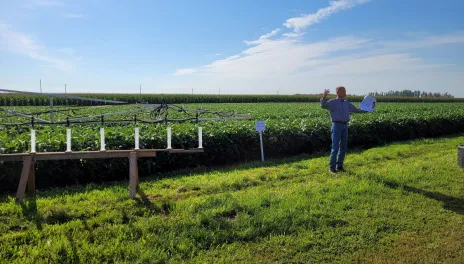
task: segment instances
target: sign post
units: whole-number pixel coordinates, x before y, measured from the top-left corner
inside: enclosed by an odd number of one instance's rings
[[[255,125],[256,125],[256,130],[259,132],[260,140],[261,154],[262,162],[264,162],[264,155],[263,146],[262,133],[265,129],[266,125],[264,121],[257,121]]]

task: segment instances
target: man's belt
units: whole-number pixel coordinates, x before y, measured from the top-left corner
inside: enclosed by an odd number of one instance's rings
[[[346,124],[350,121],[331,121],[334,123]]]

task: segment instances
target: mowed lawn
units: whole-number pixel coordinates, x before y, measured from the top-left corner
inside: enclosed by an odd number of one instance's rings
[[[40,191],[35,199],[29,197],[19,206],[12,197],[2,196],[0,203],[0,260],[5,263],[144,263],[188,262],[209,263],[456,263],[464,263],[464,170],[457,165],[457,146],[464,143],[464,136],[407,142],[365,150],[350,150],[346,160],[347,173],[328,174],[328,154],[316,155],[303,155],[290,159],[251,163],[214,172],[195,172],[173,175],[168,178],[141,181],[136,200],[128,198],[127,182],[114,185],[99,185]]]

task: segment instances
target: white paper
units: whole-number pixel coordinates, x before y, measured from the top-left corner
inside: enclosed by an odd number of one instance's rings
[[[372,97],[367,95],[367,97],[366,95],[361,103],[360,107],[361,109],[369,112],[373,112],[374,108],[373,106],[376,101],[376,99]]]

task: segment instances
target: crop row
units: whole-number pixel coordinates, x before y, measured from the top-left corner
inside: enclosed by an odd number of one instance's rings
[[[133,104],[136,103],[148,103],[153,104],[166,103],[170,104],[175,103],[181,103],[185,104],[196,103],[252,103],[275,102],[318,102],[322,95],[200,95],[178,94],[71,94],[83,97],[122,101]],[[51,103],[49,97],[37,95],[11,94],[0,94],[0,106],[47,106]],[[404,97],[377,97],[378,102],[464,102],[464,98]],[[99,105],[104,103],[90,101],[86,101],[78,99],[54,98],[53,105]],[[364,96],[348,96],[348,99],[354,102],[361,102]]]
[[[270,103],[268,104],[203,104],[203,108],[221,111],[229,111],[234,110],[240,113],[250,113],[254,120],[238,121],[212,121],[200,123],[203,128],[203,144],[206,153],[192,154],[173,154],[161,153],[157,158],[144,158],[139,161],[140,176],[169,171],[174,169],[225,164],[233,162],[260,159],[259,140],[253,124],[257,120],[266,120],[267,128],[263,136],[265,154],[267,158],[329,150],[331,141],[330,136],[330,121],[328,112],[320,108],[317,103]],[[378,104],[374,113],[353,114],[349,132],[349,147],[370,147],[400,140],[429,137],[435,137],[464,132],[464,104],[448,103],[423,103],[411,104],[386,103]],[[128,173],[128,161],[124,159],[100,160],[50,161],[37,163],[37,183],[39,188],[43,187],[92,182],[98,182],[127,179]],[[0,127],[0,148],[3,153],[27,152],[30,148],[29,143],[30,138],[29,127]],[[37,126],[37,151],[64,151],[66,147],[65,126],[53,127]],[[134,124],[105,126],[107,149],[130,149],[134,147]],[[73,150],[99,150],[99,125],[71,125],[73,137]],[[182,123],[169,125],[172,127],[172,147],[177,148],[189,148],[197,146],[197,123]],[[156,125],[139,125],[141,136],[140,148],[166,148],[166,125]],[[18,183],[21,164],[5,163],[0,168],[0,190],[14,190]],[[200,105],[188,105],[193,109]]]

